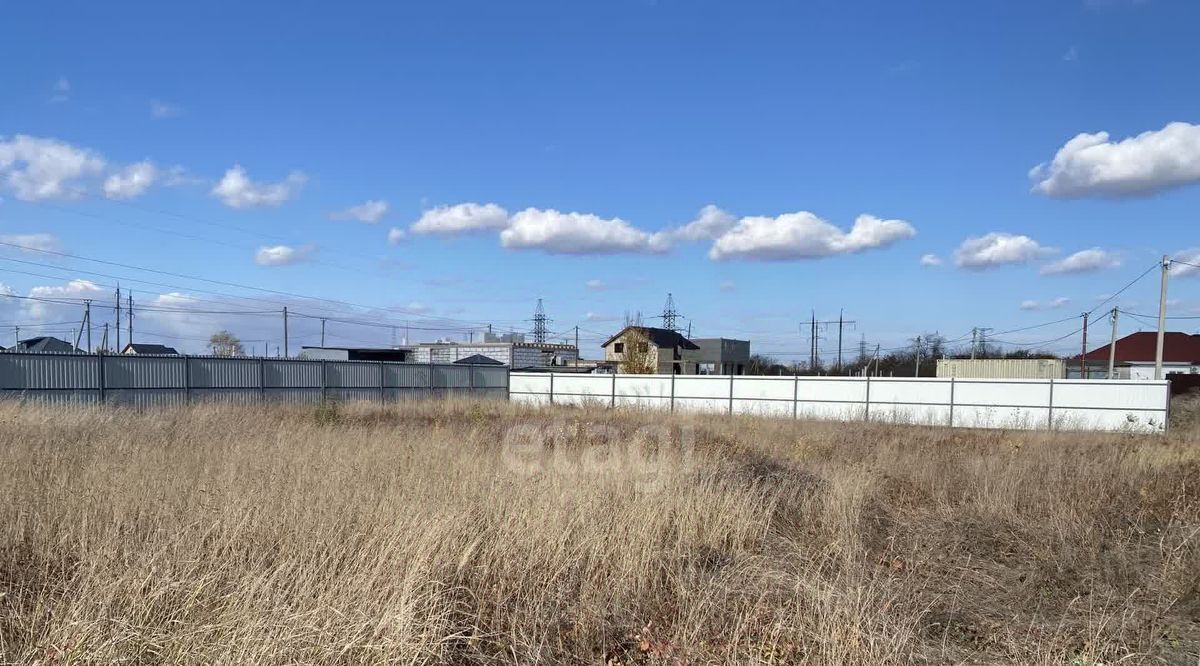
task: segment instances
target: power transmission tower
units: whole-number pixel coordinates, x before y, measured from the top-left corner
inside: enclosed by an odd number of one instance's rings
[[[671,293],[668,294],[662,315],[663,328],[676,332],[676,322],[679,315]]]
[[[550,320],[547,317],[545,313],[542,299],[538,298],[533,319],[533,335],[535,343],[542,344],[546,343],[547,333],[547,324]]]
[[[858,361],[861,362],[866,358],[866,352],[867,344],[865,338],[865,332],[861,337],[859,345]]]
[[[839,310],[838,329],[838,345],[837,368],[838,374],[841,374],[843,367],[842,348],[843,350],[843,328],[845,324],[855,325],[857,321],[851,320],[844,320],[844,310]]]
[[[980,356],[987,357],[988,353],[987,346],[987,334],[994,329],[990,327],[973,327],[972,333],[971,360],[976,359],[977,352]]]

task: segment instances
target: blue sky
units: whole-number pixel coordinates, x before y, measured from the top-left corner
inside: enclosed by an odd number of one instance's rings
[[[66,331],[81,309],[71,298],[107,299],[118,278],[147,309],[134,324],[147,338],[193,349],[217,326],[274,346],[282,333],[276,316],[191,313],[275,309],[409,327],[412,339],[463,335],[467,328],[528,329],[535,299],[543,297],[555,331],[580,325],[586,350],[618,327],[624,311],[656,315],[670,291],[696,334],[751,338],[755,349],[789,360],[808,356],[807,317],[855,319],[845,338],[895,346],[925,330],[957,338],[974,325],[1006,330],[1062,319],[1092,308],[1166,255],[1200,257],[1196,213],[1200,197],[1200,94],[1192,82],[1200,62],[1193,35],[1200,4],[1167,0],[726,3],[657,1],[595,3],[68,3],[5,3],[0,39],[0,215],[0,280],[11,294],[57,298],[67,303],[5,299],[0,343],[11,325]],[[1200,287],[1181,264],[1171,288],[1172,315],[1200,315]],[[387,342],[390,329],[331,322],[330,343]],[[1152,314],[1158,305],[1155,274],[1120,295],[1122,308]],[[1080,323],[1069,321],[1004,337],[1028,343],[1071,334]],[[293,321],[293,347],[316,342],[316,320]],[[107,265],[12,246],[39,248],[123,264]],[[1050,345],[1074,351],[1077,336]],[[1126,316],[1123,331],[1145,326]]]

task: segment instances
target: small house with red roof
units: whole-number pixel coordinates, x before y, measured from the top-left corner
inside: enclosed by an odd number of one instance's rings
[[[1141,331],[1126,336],[1116,340],[1115,379],[1154,380],[1157,335],[1156,331]],[[1200,335],[1180,332],[1166,332],[1164,336],[1163,367],[1164,378],[1171,373],[1200,374]],[[1087,377],[1094,379],[1107,379],[1111,345],[1106,344],[1089,351],[1084,357]],[[1080,378],[1080,355],[1076,356],[1067,362],[1067,377]]]

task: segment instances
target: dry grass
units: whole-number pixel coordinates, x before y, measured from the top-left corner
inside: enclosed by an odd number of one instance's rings
[[[673,445],[640,428],[666,415],[441,402],[388,408],[363,404],[320,409],[201,407],[145,413],[0,406],[0,662],[49,664],[108,663],[813,663],[1197,664],[1200,655],[1200,427],[1180,427],[1168,438],[1121,435],[1017,433],[679,416],[669,418]],[[530,430],[549,434],[545,451],[528,443]]]

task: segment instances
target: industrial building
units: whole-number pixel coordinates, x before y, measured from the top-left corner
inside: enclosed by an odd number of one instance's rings
[[[696,338],[691,340],[700,348],[697,356],[698,374],[733,375],[744,375],[750,359],[750,341],[722,338]]]
[[[413,351],[411,347],[390,347],[376,348],[303,346],[298,358],[312,360],[327,360],[342,361],[349,360],[372,361],[407,362],[412,360]]]
[[[541,368],[572,365],[578,357],[578,350],[574,345],[530,342],[447,342],[422,343],[412,348],[412,362],[421,363],[456,363],[466,358],[477,355],[488,358],[514,369]]]

